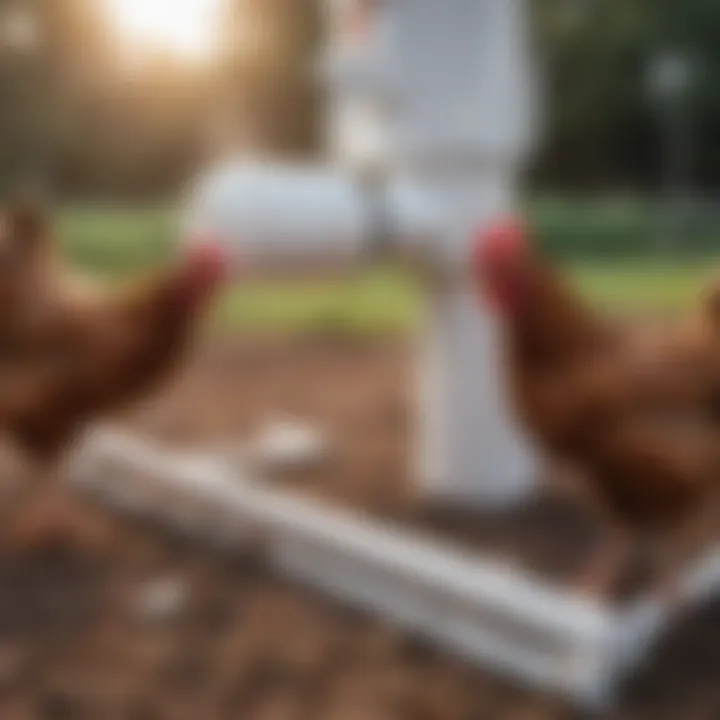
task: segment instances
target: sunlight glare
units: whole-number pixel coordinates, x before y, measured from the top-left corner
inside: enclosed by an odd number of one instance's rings
[[[197,58],[207,57],[212,54],[216,44],[216,33],[219,27],[220,0],[103,0],[106,6],[109,21],[126,42],[130,42],[136,48],[143,45],[157,47]]]

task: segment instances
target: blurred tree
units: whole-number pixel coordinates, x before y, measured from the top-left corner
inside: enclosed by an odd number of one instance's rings
[[[229,0],[227,30],[224,40],[226,47],[226,87],[231,99],[232,111],[241,131],[246,134],[249,142],[266,150],[297,154],[314,153],[320,145],[322,101],[313,66],[320,44],[321,35],[320,0]]]
[[[220,113],[230,134],[270,151],[291,154],[315,153],[321,142],[323,99],[312,66],[322,39],[322,0],[227,0],[219,38],[223,51],[218,64],[192,64],[170,54],[146,50],[129,63],[98,0],[0,0],[0,189],[37,175],[49,176],[64,194],[155,196],[174,192],[204,153],[207,133]],[[536,174],[539,182],[567,188],[607,186],[654,187],[661,178],[658,111],[649,94],[646,81],[648,61],[661,50],[682,49],[697,61],[696,80],[690,97],[696,164],[692,169],[695,180],[709,188],[720,182],[720,148],[713,139],[720,122],[720,1],[704,0],[534,0],[542,60],[546,70],[550,120]]]
[[[541,178],[566,185],[587,183],[592,184],[656,186],[661,176],[659,138],[660,122],[647,85],[647,70],[652,58],[660,52],[680,50],[692,57],[696,64],[696,77],[686,102],[692,105],[693,126],[689,130],[693,136],[696,164],[693,175],[700,184],[711,185],[720,181],[720,152],[711,139],[720,117],[720,3],[708,0],[545,0],[535,5],[542,50],[548,62],[549,103],[552,115],[548,140],[538,166]]]

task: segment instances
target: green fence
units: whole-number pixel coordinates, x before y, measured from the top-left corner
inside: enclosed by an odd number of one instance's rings
[[[703,284],[720,266],[720,211],[693,209],[671,263],[662,253],[664,219],[661,207],[639,202],[571,202],[564,200],[545,200],[532,203],[529,215],[540,245],[564,264],[581,289],[601,305],[622,312],[670,312],[690,308]],[[391,268],[380,268],[376,273],[353,281],[300,288],[282,285],[239,288],[228,294],[218,311],[220,319],[231,325],[309,329],[327,332],[404,328],[416,321],[422,304],[413,282]],[[158,265],[169,257],[177,237],[177,213],[168,208],[67,208],[60,215],[60,236],[71,261],[96,273],[122,275]]]
[[[647,259],[673,256],[679,259],[720,255],[720,206],[714,208],[708,204],[695,203],[688,205],[676,216],[671,215],[662,203],[636,200],[592,201],[545,200],[532,203],[529,215],[541,245],[550,255],[569,260],[605,260],[639,258]]]
[[[574,201],[549,199],[531,203],[528,214],[538,242],[549,254],[562,260],[579,261],[599,260],[603,261],[662,258],[670,252],[679,260],[720,255],[720,210],[706,205],[695,204],[682,216],[682,227],[670,233],[666,211],[661,204],[641,201]],[[61,213],[61,235],[71,260],[100,272],[117,273],[129,272],[162,262],[171,251],[177,235],[177,217],[173,209],[163,208],[123,207],[107,208],[70,208]]]

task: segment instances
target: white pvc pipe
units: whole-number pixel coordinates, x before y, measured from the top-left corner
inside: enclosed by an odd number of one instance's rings
[[[224,244],[236,261],[240,271],[261,267],[282,271],[289,277],[312,268],[357,268],[372,249],[376,219],[372,216],[380,202],[385,228],[395,249],[423,242],[435,231],[433,203],[408,182],[381,187],[373,197],[355,175],[330,166],[300,166],[272,163],[241,156],[227,159],[219,166],[210,168],[195,181],[190,193],[183,232],[186,243],[201,240],[210,235]]]
[[[659,599],[647,598],[623,608],[573,596],[511,566],[473,556],[470,552],[343,510],[336,509],[250,482],[212,455],[172,453],[157,445],[128,433],[98,432],[79,455],[74,478],[89,490],[132,511],[170,516],[172,523],[210,535],[226,528],[228,541],[253,542],[253,532],[260,529],[274,566],[298,580],[313,585],[338,599],[387,618],[474,661],[480,661],[542,688],[559,690],[583,704],[597,708],[611,702],[614,683],[646,654],[655,635],[669,624],[672,609]],[[689,603],[714,592],[720,583],[720,565],[711,558],[690,570],[682,587]],[[176,517],[176,499],[190,500],[198,512]],[[131,483],[132,493],[123,493],[118,483]]]
[[[479,561],[456,547],[446,547],[405,530],[382,525],[351,511],[332,510],[299,497],[237,480],[222,464],[206,457],[168,453],[148,440],[114,432],[97,434],[88,447],[88,459],[95,457],[115,458],[150,473],[153,482],[192,493],[206,501],[210,498],[221,508],[232,508],[241,517],[250,518],[281,533],[289,533],[296,538],[335,547],[368,563],[380,564],[390,573],[412,577],[416,583],[444,587],[448,595],[465,602],[478,601],[501,605],[509,614],[524,617],[531,615],[536,623],[552,632],[596,642],[606,630],[606,617],[597,603],[580,598],[570,600],[537,578],[527,578],[502,565],[487,560]]]

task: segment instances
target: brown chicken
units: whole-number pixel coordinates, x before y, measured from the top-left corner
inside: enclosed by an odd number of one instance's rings
[[[66,527],[72,519],[59,510],[60,496],[50,479],[65,453],[88,424],[148,394],[178,366],[189,344],[196,321],[224,275],[225,261],[221,251],[211,244],[200,245],[176,266],[138,282],[114,288],[96,287],[74,275],[57,259],[51,230],[41,209],[31,202],[18,202],[6,210],[0,230],[0,426],[38,466],[45,481],[29,519],[24,520],[22,536],[30,536],[52,525]]]
[[[720,488],[720,360],[718,341],[720,295],[712,293],[694,321],[653,331],[619,324],[594,314],[556,272],[529,247],[522,228],[511,222],[494,227],[478,241],[472,269],[483,299],[497,307],[504,331],[507,370],[511,392],[519,417],[539,446],[552,461],[570,466],[574,488],[592,498],[593,504],[615,527],[614,542],[577,582],[590,592],[611,593],[626,560],[627,536],[638,533],[661,540],[666,562],[661,581],[666,590],[673,591],[680,564],[701,545],[708,527],[720,519],[717,498]]]

